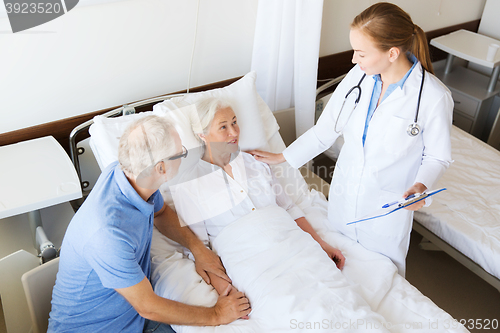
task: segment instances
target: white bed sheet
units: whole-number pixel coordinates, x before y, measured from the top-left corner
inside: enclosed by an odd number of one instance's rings
[[[451,133],[452,141],[452,158],[455,160],[435,187],[448,187],[447,191],[434,197],[432,205],[415,213],[414,219],[485,269],[489,273],[500,279],[500,152],[476,138],[454,126]]]

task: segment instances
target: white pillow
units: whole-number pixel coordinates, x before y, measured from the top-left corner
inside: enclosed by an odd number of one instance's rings
[[[90,146],[102,171],[104,169],[110,164],[118,160],[118,147],[120,138],[124,131],[129,126],[135,121],[141,118],[152,114],[152,111],[151,111],[114,118],[108,118],[100,115],[93,118],[94,122],[89,129],[90,137]]]
[[[152,111],[115,118],[108,118],[101,116],[94,117],[94,123],[89,130],[91,137],[90,144],[101,170],[117,160],[119,139],[126,128],[137,119],[152,114],[163,116],[170,120],[176,128],[185,147],[191,149],[200,145],[191,129],[190,113],[195,112],[193,105],[201,98],[212,97],[229,100],[235,109],[241,133],[239,143],[242,150],[255,149],[269,149],[268,140],[280,129],[270,109],[258,94],[255,87],[256,73],[251,71],[241,79],[226,87],[197,93],[191,93],[184,96],[172,98],[155,105]]]
[[[209,98],[221,98],[230,102],[238,119],[240,130],[239,146],[243,151],[257,148],[264,149],[269,147],[267,143],[271,136],[279,130],[276,120],[269,108],[258,94],[255,87],[256,73],[251,71],[241,79],[226,87],[187,95],[166,100],[164,102],[157,104],[153,107],[153,113],[159,115],[165,116],[177,123],[180,121],[186,121],[190,129],[191,123],[191,118],[184,113],[184,117],[177,112],[170,112],[197,103],[200,99]],[[192,141],[186,138],[186,143],[182,143],[189,149]],[[187,127],[183,125],[181,131],[185,131]]]

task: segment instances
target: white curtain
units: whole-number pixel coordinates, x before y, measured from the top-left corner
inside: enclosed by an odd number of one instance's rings
[[[257,91],[273,111],[295,107],[296,132],[298,137],[314,125],[315,97],[323,5],[323,0],[259,0],[251,68],[257,72]]]

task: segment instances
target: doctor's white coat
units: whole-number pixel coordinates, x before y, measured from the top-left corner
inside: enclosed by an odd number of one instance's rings
[[[367,248],[389,256],[398,266],[400,273],[404,274],[404,262],[408,248],[413,214],[406,210],[400,210],[387,216],[351,225],[345,224],[379,209],[386,203],[401,199],[404,192],[416,182],[423,183],[430,191],[451,162],[451,152],[450,133],[452,121],[453,103],[450,91],[433,75],[426,72],[418,118],[421,133],[413,138],[407,134],[407,128],[414,120],[422,75],[422,67],[419,62],[410,74],[402,88],[397,88],[377,107],[369,124],[364,147],[362,143],[362,139],[366,117],[375,81],[372,76],[366,76],[361,85],[361,98],[358,105],[343,128],[344,144],[337,161],[329,194],[329,222],[331,227],[358,241]],[[335,122],[347,91],[358,83],[363,73],[357,64],[338,86],[316,125],[306,132],[286,149],[283,153],[287,161],[294,167],[299,167],[330,147],[340,135],[334,131]],[[343,112],[349,113],[353,108],[346,103]],[[343,126],[339,122],[337,130]]]

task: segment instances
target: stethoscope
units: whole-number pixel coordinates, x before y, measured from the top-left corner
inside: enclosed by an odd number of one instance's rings
[[[352,87],[347,93],[342,104],[340,111],[335,123],[334,129],[336,133],[340,133],[343,129],[343,128],[339,131],[337,131],[337,124],[339,120],[343,110],[345,104],[350,94],[357,91],[358,94],[355,100],[354,106],[349,116],[344,125],[348,122],[360,99],[361,95],[361,84],[366,76],[366,73],[364,73],[357,85]],[[422,72],[422,78],[418,98],[417,106],[415,116],[413,123],[408,126],[407,130],[407,134],[412,137],[416,136],[420,133],[421,129],[417,122],[418,119],[419,109],[423,87],[425,74],[425,68]]]

